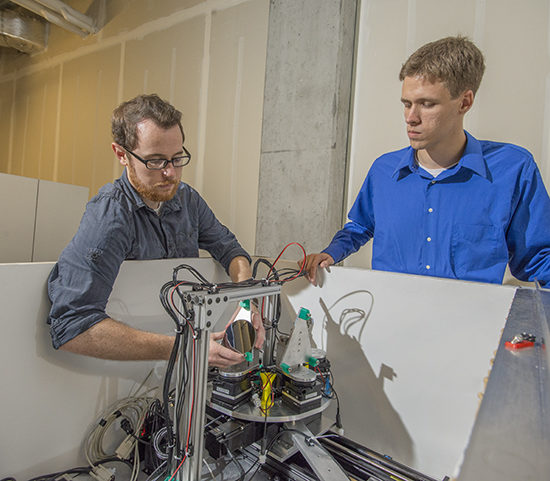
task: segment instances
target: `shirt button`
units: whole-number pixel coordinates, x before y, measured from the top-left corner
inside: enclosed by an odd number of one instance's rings
[[[433,208],[428,208],[428,212],[432,213],[433,212]]]
[[[431,240],[431,237],[427,237],[426,241],[427,239],[427,242],[431,242],[432,238]]]
[[[428,270],[432,267],[430,265],[426,265],[426,269]]]
[[[433,180],[430,182],[432,185],[436,183],[436,182],[437,181]]]

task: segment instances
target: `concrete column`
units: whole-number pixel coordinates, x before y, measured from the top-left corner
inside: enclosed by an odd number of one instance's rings
[[[258,209],[256,237],[256,255],[275,257],[288,242],[299,241],[309,252],[316,252],[327,246],[333,235],[342,225],[345,189],[355,30],[359,0],[271,0],[270,7],[260,169]]]

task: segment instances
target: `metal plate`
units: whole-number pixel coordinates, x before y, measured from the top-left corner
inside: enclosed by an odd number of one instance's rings
[[[460,473],[459,481],[489,481],[544,480],[550,478],[550,422],[548,416],[550,412],[549,393],[550,389],[547,350],[542,343],[543,336],[547,341],[548,325],[543,313],[539,295],[550,305],[550,291],[539,293],[532,289],[518,289],[515,295],[476,422]],[[505,349],[504,344],[520,332],[528,332],[537,336],[536,346],[515,351]]]

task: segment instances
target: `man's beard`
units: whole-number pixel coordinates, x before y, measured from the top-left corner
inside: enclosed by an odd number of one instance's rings
[[[150,187],[142,183],[138,177],[132,164],[128,163],[128,176],[132,185],[143,199],[146,199],[155,202],[164,202],[173,198],[177,191],[179,183],[179,179],[168,179],[163,182],[157,183]],[[170,190],[157,191],[156,188],[165,185],[173,185]]]

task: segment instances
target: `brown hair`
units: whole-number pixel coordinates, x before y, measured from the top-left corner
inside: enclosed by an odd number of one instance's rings
[[[146,95],[144,94],[122,103],[113,111],[111,128],[114,141],[124,147],[131,150],[135,148],[138,142],[137,129],[137,124],[144,120],[150,119],[158,126],[165,129],[178,125],[184,138],[184,134],[181,122],[182,113],[155,94]]]
[[[445,83],[453,99],[462,93],[471,89],[475,95],[479,87],[485,69],[484,58],[482,53],[472,41],[462,36],[455,37],[447,37],[424,45],[414,52],[403,65],[398,76],[401,82],[406,77],[421,76],[432,82],[439,81]]]

